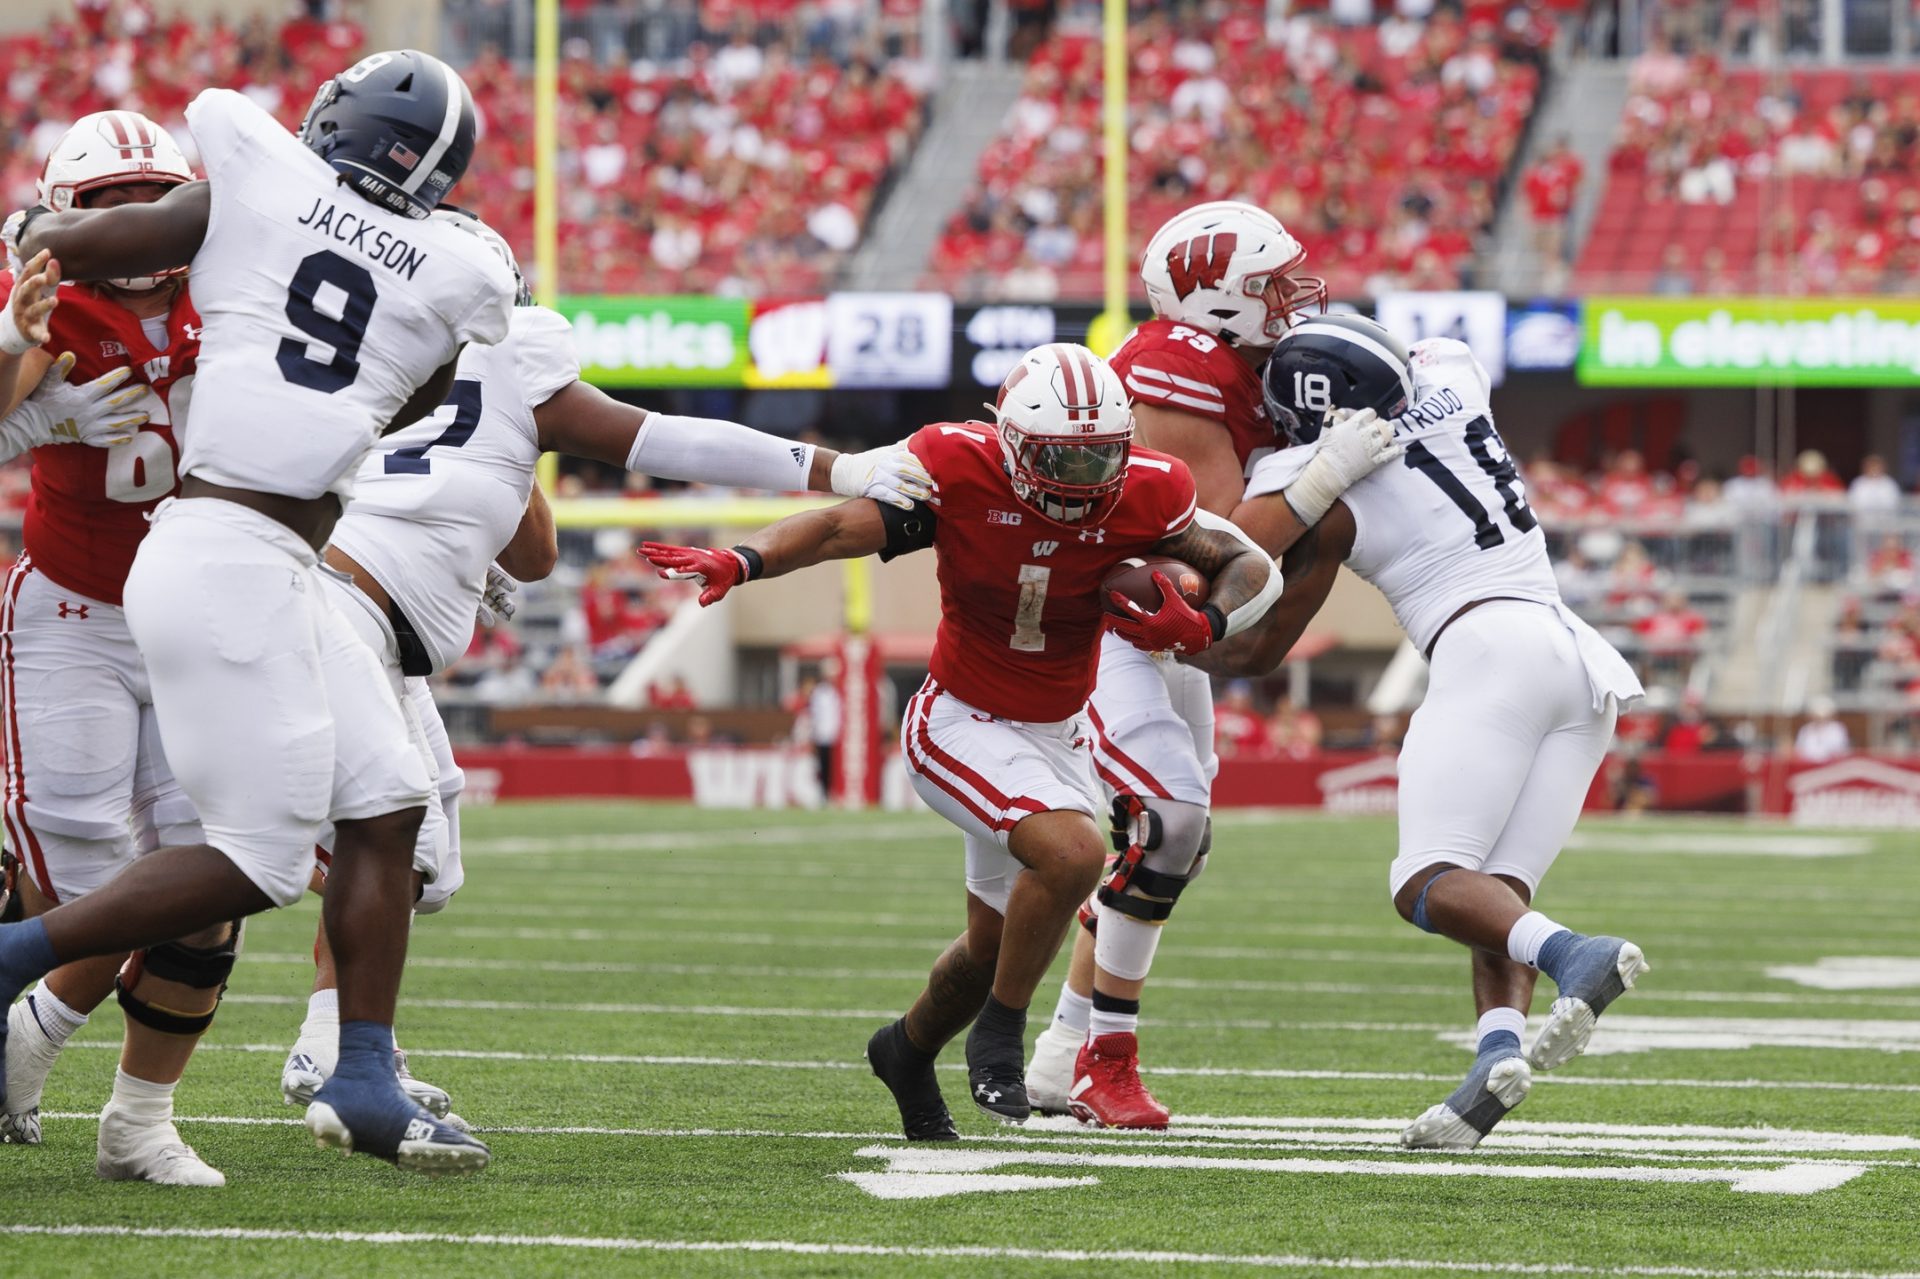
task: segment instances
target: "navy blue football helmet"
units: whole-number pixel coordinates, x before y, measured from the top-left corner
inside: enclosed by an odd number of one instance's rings
[[[373,53],[319,87],[298,132],[301,141],[330,164],[356,192],[375,203],[412,218],[426,218],[466,171],[477,141],[476,111],[469,91],[457,72],[437,58],[414,49]]]
[[[1329,313],[1298,321],[1276,344],[1262,371],[1263,397],[1268,417],[1277,435],[1293,446],[1315,441],[1333,410],[1372,408],[1383,420],[1400,417],[1413,400],[1409,352],[1404,344],[1376,322],[1354,315]]]

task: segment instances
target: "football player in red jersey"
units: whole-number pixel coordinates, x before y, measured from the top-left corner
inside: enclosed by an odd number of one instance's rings
[[[707,604],[740,583],[831,559],[935,548],[943,611],[927,680],[910,706],[900,735],[915,791],[966,835],[967,927],[935,963],[928,986],[904,1017],[875,1033],[866,1049],[871,1068],[895,1096],[909,1140],[951,1140],[958,1136],[933,1074],[936,1053],[971,1022],[966,1053],[972,1099],[985,1113],[1009,1123],[1027,1119],[1023,1033],[1030,998],[1105,860],[1086,703],[1094,685],[1103,625],[1148,651],[1197,652],[1253,623],[1280,594],[1280,574],[1270,559],[1227,522],[1197,508],[1192,477],[1178,459],[1131,448],[1134,419],[1118,375],[1086,348],[1058,342],[1029,351],[1000,388],[995,423],[935,424],[908,441],[935,481],[932,500],[905,512],[863,499],[781,521],[730,550],[643,545],[642,553],[667,575],[703,578]],[[1212,579],[1210,602],[1196,611],[1163,578],[1159,611],[1106,614],[1101,583],[1121,560],[1150,553],[1181,558]]]
[[[21,887],[26,914],[37,914],[96,889],[144,850],[200,840],[197,816],[166,765],[152,711],[146,669],[123,620],[122,587],[151,510],[177,488],[172,423],[185,413],[201,331],[182,272],[60,287],[46,343],[23,356],[16,391],[40,383],[31,396],[14,405],[1,434],[35,444],[23,550],[0,595],[0,702],[7,839],[25,864]],[[40,1090],[61,1046],[113,992],[126,1014],[126,1038],[112,1096],[100,1119],[96,1168],[102,1177],[217,1187],[225,1181],[182,1141],[172,1122],[172,1094],[194,1047],[210,1022],[234,959],[239,926],[226,924],[141,952],[81,961],[54,970],[10,1008],[1,1141],[38,1144]],[[39,183],[40,203],[55,210],[150,202],[193,177],[184,157],[166,130],[134,112],[110,111],[82,118],[54,147]],[[61,424],[50,434],[32,424],[49,416]],[[87,386],[65,385],[69,366]]]
[[[1113,802],[1114,843],[1123,850],[1109,878],[1083,908],[1069,976],[1027,1076],[1033,1107],[1110,1127],[1164,1128],[1169,1114],[1139,1080],[1137,1028],[1140,999],[1163,925],[1184,888],[1200,872],[1210,844],[1209,789],[1216,770],[1211,680],[1200,671],[1109,637],[1102,644],[1097,687],[1087,712],[1095,730],[1094,764]],[[1193,475],[1201,509],[1223,517],[1234,510],[1253,463],[1280,446],[1263,407],[1259,368],[1273,344],[1299,317],[1324,309],[1326,288],[1318,278],[1296,275],[1306,252],[1275,218],[1252,205],[1224,200],[1197,206],[1170,219],[1149,241],[1140,271],[1156,315],[1126,339],[1111,360],[1132,401],[1142,443],[1184,462]],[[1304,531],[1343,489],[1397,451],[1384,424],[1369,418],[1331,426],[1323,455],[1288,495]]]

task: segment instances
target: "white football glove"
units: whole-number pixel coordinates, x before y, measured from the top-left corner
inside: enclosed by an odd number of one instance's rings
[[[1316,524],[1346,490],[1384,464],[1401,456],[1404,448],[1394,437],[1392,421],[1380,419],[1373,409],[1339,410],[1330,416],[1318,442],[1318,448],[1297,479],[1285,489],[1286,500],[1304,525]]]
[[[35,390],[0,423],[0,456],[11,458],[39,446],[80,443],[103,448],[129,441],[148,420],[147,412],[132,407],[149,393],[145,384],[126,385],[134,370],[124,366],[78,386],[66,381],[75,361],[75,355],[65,352],[51,365]]]
[[[893,444],[862,452],[837,456],[831,468],[830,487],[835,494],[848,498],[866,497],[904,509],[911,509],[915,503],[926,500],[933,492],[933,481],[919,458],[903,444]]]
[[[496,626],[512,618],[517,610],[514,594],[518,589],[519,583],[495,562],[488,566],[485,585],[477,610],[479,622],[490,627]]]

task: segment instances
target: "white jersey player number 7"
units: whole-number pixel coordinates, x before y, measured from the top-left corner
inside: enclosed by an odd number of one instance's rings
[[[348,498],[358,462],[426,374],[444,365],[464,342],[497,343],[506,336],[515,286],[507,268],[478,242],[433,218],[411,219],[387,212],[342,187],[334,170],[244,95],[228,90],[207,90],[188,107],[187,117],[211,184],[213,198],[207,233],[191,269],[206,333],[181,471],[218,484],[311,499],[329,491]]]

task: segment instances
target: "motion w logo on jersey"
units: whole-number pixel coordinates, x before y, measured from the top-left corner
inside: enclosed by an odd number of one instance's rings
[[[1167,265],[1176,294],[1183,299],[1200,287],[1218,287],[1237,247],[1237,235],[1229,232],[1197,237],[1174,247],[1168,252]]]
[[[1059,548],[1060,542],[1053,540],[1045,540],[1033,542],[1032,555],[1035,559],[1051,555]]]

